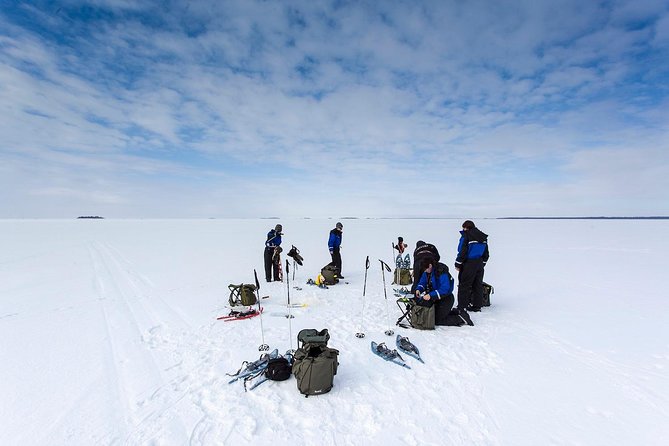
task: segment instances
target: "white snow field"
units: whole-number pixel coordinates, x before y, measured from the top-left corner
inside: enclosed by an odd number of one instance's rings
[[[669,309],[668,284],[669,220],[474,220],[489,237],[491,256],[484,279],[495,287],[492,306],[472,315],[476,327],[441,327],[429,332],[392,327],[419,347],[426,364],[407,358],[411,371],[384,361],[370,353],[370,340],[394,345],[394,339],[383,334],[388,325],[379,258],[391,264],[391,242],[402,235],[412,250],[419,238],[435,244],[452,272],[462,219],[344,219],[343,270],[346,282],[325,290],[303,284],[329,262],[326,239],[335,219],[245,220],[4,220],[0,221],[0,445],[663,445],[669,444]],[[296,346],[296,333],[303,328],[330,329],[330,346],[340,350],[340,367],[331,393],[306,398],[298,392],[295,379],[266,383],[247,393],[240,382],[228,384],[226,373],[236,371],[244,360],[258,360],[261,341],[261,317],[225,323],[215,318],[227,313],[228,284],[252,283],[254,267],[262,281],[264,337],[267,343],[283,352]],[[264,283],[262,256],[266,234],[279,221],[285,230],[283,246],[297,245],[306,261],[291,284],[291,301],[309,305],[292,311],[292,322],[285,318],[286,283]],[[373,260],[368,275],[364,318],[361,311],[365,256]],[[400,316],[388,278],[390,325]],[[366,338],[356,338],[361,321]]]

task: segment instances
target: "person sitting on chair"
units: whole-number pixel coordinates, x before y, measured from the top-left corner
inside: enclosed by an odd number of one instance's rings
[[[450,274],[448,267],[445,264],[436,262],[436,268],[430,262],[421,276],[415,291],[415,299],[416,305],[427,306],[435,305],[435,325],[444,325],[446,317],[453,306],[455,298],[453,294],[454,280]]]

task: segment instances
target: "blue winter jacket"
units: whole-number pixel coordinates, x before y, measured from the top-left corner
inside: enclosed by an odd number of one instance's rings
[[[484,266],[489,257],[487,238],[488,236],[477,228],[473,228],[466,231],[460,231],[461,235],[458,246],[458,252],[455,263],[457,268],[459,267],[468,260],[478,259],[482,259]]]
[[[273,248],[277,246],[280,246],[281,242],[282,242],[281,235],[276,233],[275,229],[273,229],[268,232],[267,236],[266,247],[271,248]]]
[[[441,297],[452,293],[454,288],[454,281],[446,266],[442,264],[438,264],[438,267],[434,268],[432,273],[428,275],[427,271],[423,273],[416,288],[417,291],[422,292],[429,290],[430,302],[435,302],[441,298]]]
[[[335,249],[339,249],[341,245],[342,239],[342,232],[337,230],[338,229],[332,229],[329,236],[328,245],[330,252],[331,252]]]

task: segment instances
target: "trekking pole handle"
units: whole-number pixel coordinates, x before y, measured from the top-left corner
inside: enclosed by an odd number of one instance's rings
[[[380,261],[382,270],[385,268],[386,271],[391,272],[391,269],[387,263],[380,259],[378,260]]]
[[[369,269],[370,265],[369,256],[367,256],[366,259],[366,269]]]

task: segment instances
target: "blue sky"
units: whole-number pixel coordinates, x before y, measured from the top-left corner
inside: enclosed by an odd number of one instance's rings
[[[665,1],[475,1],[200,1],[66,0],[58,2],[3,1],[0,10],[0,218],[69,217],[94,214],[120,218],[301,216],[450,217],[610,215],[669,215],[669,4]]]

